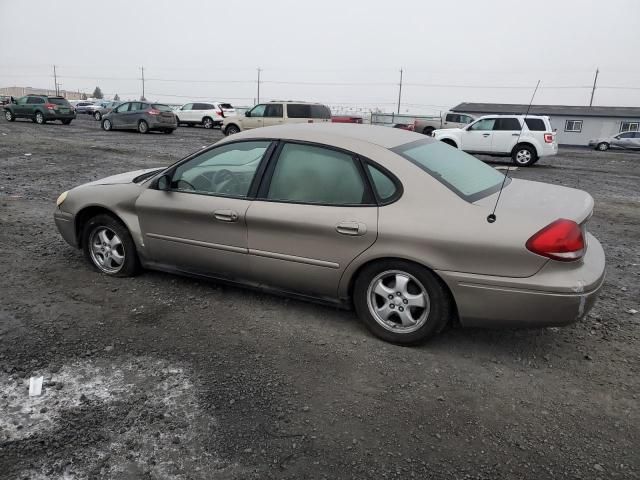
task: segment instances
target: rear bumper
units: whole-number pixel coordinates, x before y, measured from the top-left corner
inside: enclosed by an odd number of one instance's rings
[[[75,229],[75,219],[73,214],[61,211],[60,209],[56,209],[54,213],[54,221],[61,235],[68,244],[78,249],[79,243]]]
[[[175,118],[173,122],[161,122],[157,120],[154,120],[151,119],[147,120],[149,127],[149,129],[153,130],[160,129],[175,129],[177,128],[177,124],[175,120]]]
[[[465,326],[498,327],[534,327],[566,325],[575,322],[588,313],[595,301],[604,281],[605,259],[604,252],[599,242],[592,236],[588,234],[588,250],[582,261],[575,264],[566,264],[550,261],[535,275],[525,278],[512,278],[477,275],[457,272],[438,272],[450,289],[455,299],[461,324]]]
[[[64,114],[58,113],[52,113],[46,112],[45,111],[44,116],[46,120],[62,120],[75,119],[77,114],[73,113]]]

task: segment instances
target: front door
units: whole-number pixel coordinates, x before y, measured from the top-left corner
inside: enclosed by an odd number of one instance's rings
[[[144,242],[146,255],[152,263],[165,268],[235,280],[245,279],[248,270],[247,249],[247,228],[246,213],[251,203],[249,193],[257,169],[271,141],[248,141],[230,143],[203,152],[177,166],[169,173],[170,181],[165,191],[150,186],[137,200],[136,207]]]
[[[178,117],[179,118],[181,122],[192,122],[194,114],[193,109],[193,105],[194,104],[190,103],[189,104],[185,104],[177,113]]]
[[[266,104],[258,104],[246,114],[244,118],[241,118],[241,125],[243,130],[249,129],[258,128],[263,126],[264,115],[266,108]]]
[[[314,145],[287,143],[280,148],[277,160],[269,165],[257,199],[252,203],[247,213],[250,278],[256,283],[291,292],[335,299],[340,279],[346,267],[359,255],[375,242],[377,235],[377,209],[368,185],[361,171],[358,160],[348,153]]]
[[[480,120],[470,125],[467,129],[462,132],[461,139],[461,149],[474,152],[487,152],[491,151],[493,129],[495,122],[494,118]]]
[[[114,114],[109,117],[112,123],[113,128],[121,128],[125,127],[126,117],[130,104],[129,101],[120,105],[113,110]]]
[[[27,116],[28,116],[28,112],[31,105],[27,105],[28,100],[33,97],[26,97],[26,96],[18,99],[14,109],[15,114],[20,117]]]

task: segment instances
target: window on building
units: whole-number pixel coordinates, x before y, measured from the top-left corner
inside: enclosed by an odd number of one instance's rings
[[[574,132],[579,133],[582,131],[582,127],[583,121],[581,120],[567,120],[565,123],[565,127],[564,131],[567,132]]]
[[[640,122],[632,122],[624,121],[622,122],[621,123],[620,132],[636,131],[640,131]]]

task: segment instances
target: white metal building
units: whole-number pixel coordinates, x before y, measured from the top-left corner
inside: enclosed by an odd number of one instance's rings
[[[562,145],[570,145],[587,146],[590,139],[606,137],[625,131],[640,131],[640,107],[575,106],[555,105],[532,105],[528,114],[550,116],[552,127],[556,130],[558,143]],[[451,110],[455,112],[468,113],[476,116],[496,114],[525,114],[529,106],[521,104],[461,103]]]

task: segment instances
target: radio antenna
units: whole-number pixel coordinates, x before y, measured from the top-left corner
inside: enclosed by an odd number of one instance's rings
[[[492,213],[487,216],[488,223],[494,223],[497,218],[495,214],[501,195],[504,186],[507,178],[508,178],[510,170],[510,165],[508,165],[506,174],[504,176]],[[524,118],[523,124],[518,134],[516,146],[519,142],[522,131],[526,124],[526,119],[529,112],[540,84],[540,80],[538,80],[529,104],[525,113]]]

